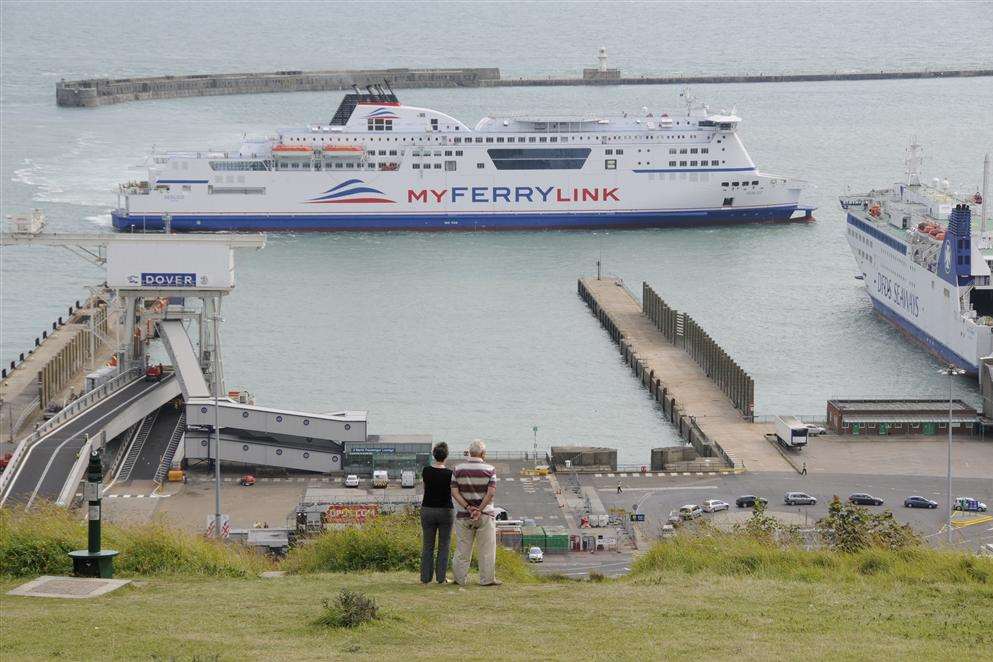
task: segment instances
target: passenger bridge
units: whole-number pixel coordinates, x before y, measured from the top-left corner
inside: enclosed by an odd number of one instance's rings
[[[171,375],[154,382],[143,380],[140,371],[130,371],[116,377],[114,383],[106,385],[75,402],[20,443],[13,459],[0,480],[0,505],[31,505],[39,499],[45,499],[65,505],[75,492],[85,467],[88,452],[79,452],[100,436],[109,441],[181,393],[179,381]]]

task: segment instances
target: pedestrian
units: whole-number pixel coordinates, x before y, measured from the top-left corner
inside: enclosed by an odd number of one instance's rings
[[[807,469],[805,461],[802,464],[802,468],[800,473],[804,476],[807,475]]]
[[[621,481],[618,481],[617,486],[617,494],[621,494],[622,492],[622,486]]]
[[[455,520],[456,550],[453,572],[455,580],[462,587],[468,582],[468,573],[473,547],[476,549],[480,586],[498,586],[502,584],[495,576],[496,539],[495,514],[492,504],[495,495],[496,479],[494,467],[485,462],[485,443],[478,439],[471,442],[468,449],[468,459],[454,469],[451,484],[451,496],[459,507]]]
[[[453,472],[444,466],[449,453],[448,445],[444,442],[440,442],[432,449],[433,463],[422,468],[422,478],[424,489],[421,512],[422,540],[421,571],[421,583],[430,584],[433,576],[439,584],[447,583],[446,576],[455,514],[451,488]]]

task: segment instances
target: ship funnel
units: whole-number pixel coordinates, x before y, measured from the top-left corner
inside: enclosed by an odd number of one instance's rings
[[[939,257],[938,268],[938,275],[945,281],[957,286],[971,284],[972,280],[971,269],[971,211],[969,206],[965,204],[957,204],[949,216],[946,234]]]

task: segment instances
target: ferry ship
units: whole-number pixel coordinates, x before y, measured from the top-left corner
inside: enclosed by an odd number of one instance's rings
[[[847,216],[847,237],[867,292],[877,312],[947,365],[978,375],[983,358],[993,356],[993,285],[990,280],[993,261],[993,233],[984,220],[989,176],[989,155],[985,159],[982,191],[968,196],[953,193],[947,181],[933,180],[931,186],[921,181],[922,147],[914,141],[907,150],[905,180],[888,189],[871,191],[862,195],[845,195],[840,200]]]
[[[714,114],[686,94],[686,112],[677,116],[647,111],[617,116],[543,117],[485,117],[472,128],[451,116],[426,108],[401,105],[393,91],[374,86],[345,95],[329,123],[281,130],[274,137],[244,140],[237,152],[177,152],[152,154],[148,164],[148,180],[121,185],[118,208],[112,212],[113,227],[122,231],[161,230],[167,223],[172,231],[284,231],[477,230],[636,227],[790,220],[796,213],[809,220],[812,208],[799,205],[803,182],[758,171],[737,133],[741,119],[732,113]]]

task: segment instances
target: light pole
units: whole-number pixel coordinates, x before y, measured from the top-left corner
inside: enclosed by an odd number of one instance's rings
[[[534,436],[534,455],[533,468],[536,472],[537,460],[537,436],[538,426],[534,425],[532,429]]]
[[[212,318],[213,324],[213,351],[212,355],[213,365],[214,425],[214,434],[216,447],[215,454],[215,514],[214,523],[215,539],[219,541],[222,537],[221,486],[220,448],[219,411],[220,370],[219,339],[220,307],[220,296],[215,299]]]
[[[950,545],[952,541],[952,515],[953,511],[952,496],[952,429],[953,407],[953,380],[955,376],[965,374],[965,370],[958,368],[950,364],[947,368],[943,368],[938,372],[949,375],[949,406],[948,429],[947,456],[947,509],[946,532],[946,540]]]

